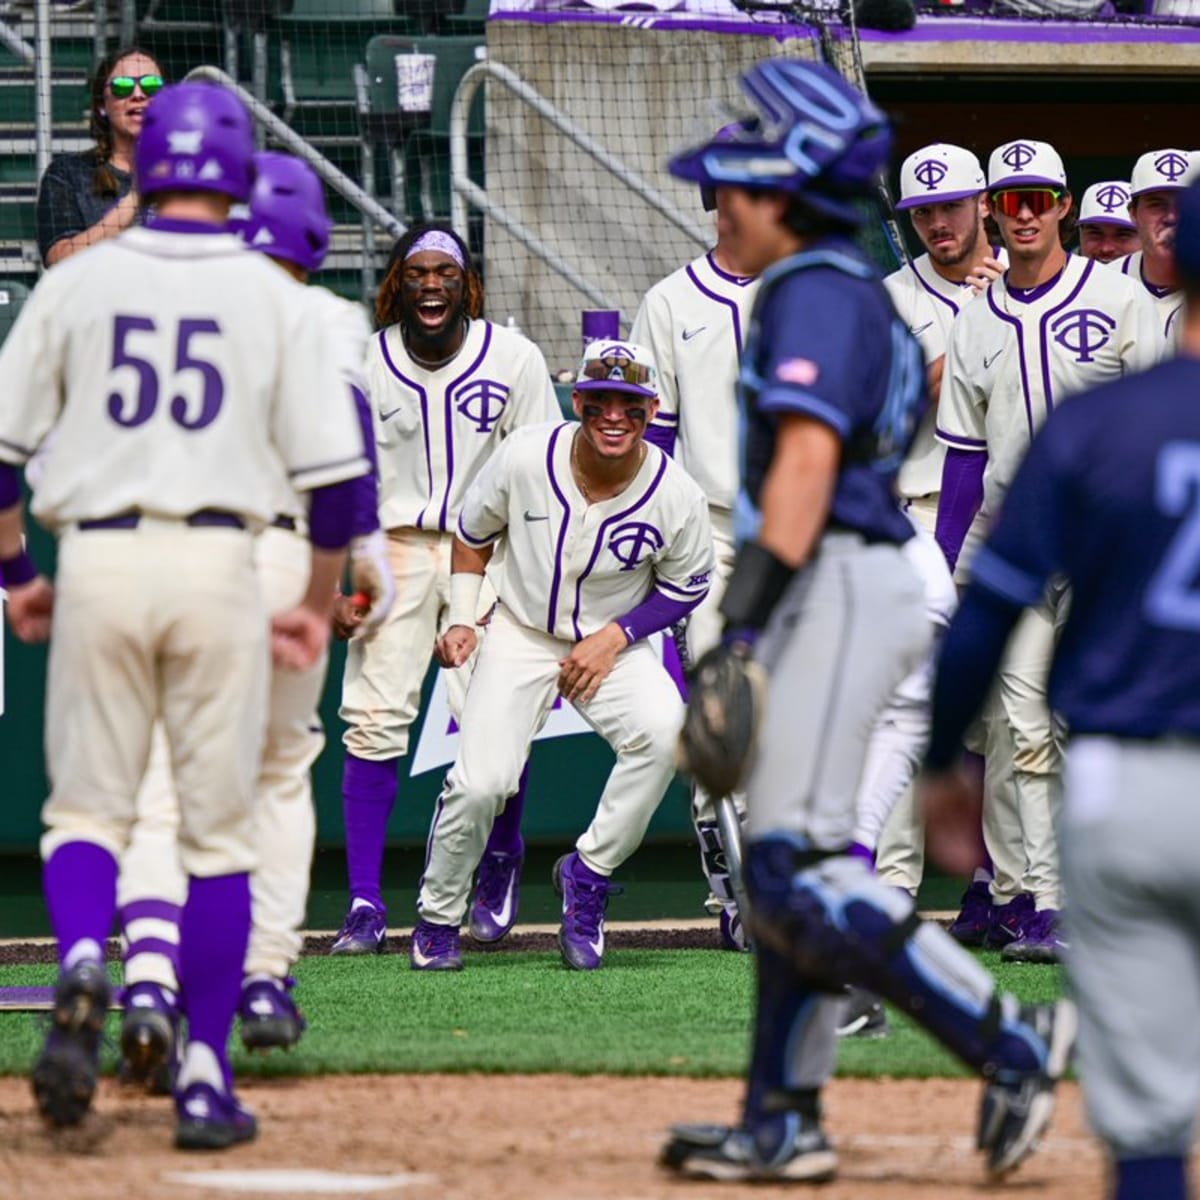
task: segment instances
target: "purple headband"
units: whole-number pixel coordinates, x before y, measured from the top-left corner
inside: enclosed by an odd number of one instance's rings
[[[463,271],[467,270],[463,254],[456,240],[444,231],[432,230],[421,235],[414,243],[405,257],[405,261],[419,253],[427,251],[437,251],[445,254],[452,258]]]

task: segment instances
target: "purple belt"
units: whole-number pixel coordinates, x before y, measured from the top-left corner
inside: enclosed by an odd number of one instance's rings
[[[245,522],[240,516],[232,512],[216,509],[201,509],[183,518],[183,523],[192,528],[211,527],[245,529]],[[81,531],[128,530],[137,528],[143,516],[137,511],[112,517],[78,522],[77,529]]]

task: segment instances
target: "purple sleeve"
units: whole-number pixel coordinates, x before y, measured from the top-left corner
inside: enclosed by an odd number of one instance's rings
[[[363,437],[365,451],[371,465],[370,473],[356,478],[352,525],[352,536],[359,537],[375,532],[380,527],[378,509],[378,456],[368,398],[359,388],[352,386],[351,389]]]
[[[955,566],[967,533],[983,499],[983,478],[987,463],[987,453],[980,451],[968,451],[949,447],[947,451],[943,470],[935,533],[936,540],[952,570]]]
[[[677,436],[677,429],[653,423],[646,429],[645,440],[656,446],[669,457],[673,459]]]
[[[0,463],[0,510],[4,510],[12,507],[21,502],[22,494],[20,483],[20,471],[17,467],[4,463]]]
[[[311,544],[324,550],[340,550],[346,547],[354,533],[353,527],[361,476],[312,490],[310,494],[309,524]]]
[[[648,597],[628,613],[616,620],[631,643],[668,627],[681,620],[701,602],[705,593],[686,599],[670,597],[653,588]]]

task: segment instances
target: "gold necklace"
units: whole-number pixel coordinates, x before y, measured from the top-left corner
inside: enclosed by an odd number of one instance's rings
[[[571,463],[573,476],[580,492],[588,504],[604,502],[594,498],[584,481],[584,473],[578,451],[581,433],[577,432],[573,437],[571,451]],[[639,446],[639,456],[637,465],[628,478],[623,481],[619,489],[606,499],[614,498],[626,489],[640,470],[646,456],[646,447],[643,441]]]

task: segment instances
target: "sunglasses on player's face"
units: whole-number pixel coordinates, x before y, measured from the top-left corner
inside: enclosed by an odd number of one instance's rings
[[[156,74],[148,74],[139,77],[127,76],[114,76],[108,83],[108,90],[114,98],[123,100],[132,97],[136,89],[140,88],[143,94],[148,98],[153,97],[165,86],[165,82],[161,76]]]
[[[1051,188],[1013,188],[1001,190],[991,193],[990,200],[993,207],[1000,213],[1009,218],[1016,218],[1026,206],[1034,216],[1041,216],[1056,206],[1062,198],[1062,191]]]

